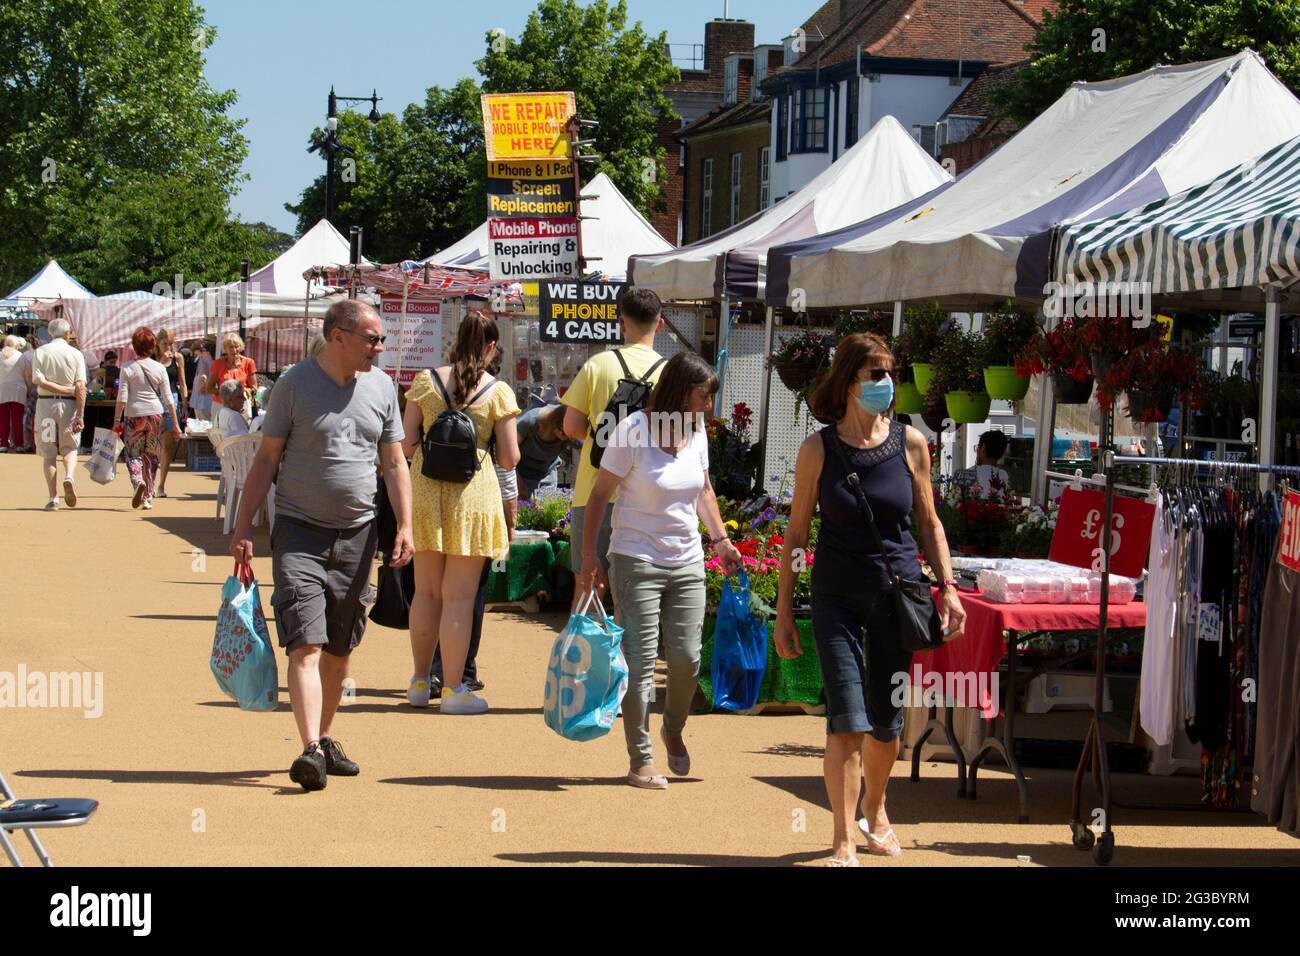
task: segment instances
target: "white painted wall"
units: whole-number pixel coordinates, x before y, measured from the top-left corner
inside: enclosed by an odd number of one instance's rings
[[[948,108],[970,81],[964,80],[962,86],[950,85],[948,77],[882,74],[878,82],[863,84],[863,104],[867,101],[866,90],[870,89],[870,111],[866,116],[865,124],[859,128],[864,132],[886,115],[893,115],[908,130],[914,124],[930,124],[935,122]]]

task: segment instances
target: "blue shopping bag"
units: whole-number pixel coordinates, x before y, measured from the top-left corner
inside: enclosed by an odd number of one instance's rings
[[[271,644],[266,620],[261,608],[258,587],[250,564],[237,564],[233,574],[227,579],[222,592],[222,604],[217,618],[216,631],[210,658],[210,667],[221,691],[237,701],[241,709],[259,711],[274,710],[278,703],[278,676],[274,650]]]
[[[577,741],[588,741],[605,735],[613,726],[628,684],[628,669],[621,645],[623,631],[606,612],[593,592],[584,601],[579,612],[571,615],[565,630],[555,641],[549,660],[544,697],[543,712],[546,725],[566,739]],[[598,621],[586,615],[593,602],[600,616]]]
[[[715,629],[711,671],[715,707],[736,711],[748,710],[756,706],[766,667],[767,649],[766,622],[750,607],[750,586],[747,573],[741,570],[738,585],[733,589],[731,575],[724,579]]]

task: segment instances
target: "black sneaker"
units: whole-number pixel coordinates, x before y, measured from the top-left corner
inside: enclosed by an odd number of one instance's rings
[[[343,776],[356,776],[360,773],[358,764],[347,758],[339,744],[330,737],[323,737],[320,742],[320,746],[324,754],[326,773],[330,775]]]
[[[431,700],[438,701],[441,697],[441,693],[443,686],[441,676],[431,673],[429,678],[430,682],[430,694]]]
[[[326,758],[318,744],[313,743],[292,763],[289,775],[292,781],[299,784],[306,791],[323,790],[327,783],[327,767]]]
[[[475,679],[466,679],[464,683],[469,691],[478,692],[483,690],[485,686],[481,680]]]

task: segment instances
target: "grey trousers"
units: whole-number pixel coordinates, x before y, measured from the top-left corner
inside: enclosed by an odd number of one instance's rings
[[[624,628],[623,647],[629,670],[629,686],[622,705],[622,718],[632,770],[653,762],[649,723],[649,707],[653,693],[661,625],[668,673],[668,686],[663,715],[664,732],[675,737],[684,729],[697,685],[705,608],[705,576],[702,562],[675,569],[656,566],[645,560],[618,554],[610,554],[610,584],[620,611],[620,624]]]

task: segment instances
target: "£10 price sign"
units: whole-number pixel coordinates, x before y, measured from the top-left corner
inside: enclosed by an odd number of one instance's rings
[[[1096,490],[1066,488],[1060,499],[1060,508],[1049,554],[1050,560],[1099,572],[1102,568],[1102,548],[1104,516],[1104,494]],[[1155,509],[1153,504],[1142,500],[1116,496],[1113,503],[1113,512],[1108,545],[1110,553],[1110,573],[1136,578],[1141,575],[1148,551]]]
[[[1283,503],[1283,516],[1277,558],[1279,563],[1295,571],[1300,571],[1300,494],[1289,489]]]

